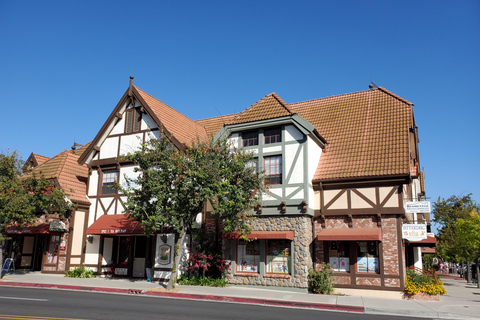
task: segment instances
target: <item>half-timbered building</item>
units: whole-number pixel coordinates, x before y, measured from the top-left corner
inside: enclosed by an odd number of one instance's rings
[[[85,240],[82,230],[88,216],[90,202],[86,195],[86,187],[88,176],[88,167],[77,164],[79,158],[86,146],[75,150],[66,150],[51,158],[32,153],[25,163],[24,170],[29,172],[26,176],[34,173],[38,176],[42,175],[53,183],[54,187],[63,189],[68,199],[75,205],[75,209],[63,215],[53,213],[37,212],[37,221],[19,230],[14,226],[7,226],[6,231],[10,238],[6,245],[7,256],[14,260],[14,264],[17,269],[24,269],[49,273],[63,273],[71,268],[81,266],[84,258],[83,252]]]
[[[83,231],[87,241],[82,262],[99,273],[143,277],[147,261],[151,260],[155,279],[168,279],[173,261],[161,257],[174,243],[175,233],[159,233],[151,239],[144,237],[142,228],[127,218],[122,202],[126,199],[112,186],[117,182],[123,184],[124,175],[133,176],[135,164],[121,160],[122,156],[137,149],[142,142],[160,137],[162,131],[177,149],[198,139],[227,137],[235,148],[243,148],[254,153],[254,159],[249,165],[263,175],[270,186],[255,211],[256,219],[252,221],[251,241],[242,241],[236,233],[222,233],[221,222],[210,216],[207,205],[203,221],[210,230],[219,232],[224,256],[232,265],[229,281],[233,284],[280,286],[307,288],[308,269],[321,267],[322,263],[330,263],[334,270],[335,286],[340,289],[368,289],[394,291],[403,291],[405,269],[407,265],[418,263],[418,250],[410,248],[402,239],[401,230],[403,222],[429,221],[428,215],[405,215],[404,202],[424,197],[423,174],[419,171],[418,132],[413,113],[413,104],[381,87],[375,87],[359,92],[289,104],[274,93],[267,95],[241,113],[194,121],[133,85],[131,78],[130,85],[95,138],[78,160],[89,167],[87,195],[91,203]]]

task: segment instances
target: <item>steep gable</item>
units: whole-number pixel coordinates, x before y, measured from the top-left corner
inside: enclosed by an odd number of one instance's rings
[[[152,111],[156,118],[157,125],[162,126],[180,142],[187,145],[199,139],[202,141],[206,141],[208,137],[205,129],[194,121],[161,101],[157,99],[135,86],[134,87],[136,91],[141,98]]]
[[[82,154],[79,159],[79,163],[89,163],[100,149],[114,128],[123,118],[127,107],[140,107],[142,113],[148,116],[151,120],[152,127],[161,131],[178,149],[182,149],[186,145],[193,143],[198,139],[205,142],[208,138],[205,128],[186,116],[137,87],[133,85],[133,77],[130,78],[130,85],[96,136]]]
[[[271,93],[260,100],[239,114],[231,120],[228,124],[231,125],[237,124],[257,121],[270,119],[293,115],[293,112],[289,108],[287,104],[275,93]]]

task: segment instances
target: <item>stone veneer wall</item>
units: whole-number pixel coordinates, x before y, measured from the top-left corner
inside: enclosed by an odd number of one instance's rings
[[[271,274],[259,275],[261,274],[249,275],[242,273],[235,274],[235,269],[230,271],[228,283],[232,284],[253,285],[288,287],[308,288],[308,270],[313,266],[310,251],[310,247],[312,240],[312,218],[309,216],[273,216],[271,217],[259,217],[249,223],[255,231],[294,231],[294,250],[293,254],[294,264],[294,276]],[[236,249],[235,240],[225,240],[224,245],[223,252],[232,252]],[[226,253],[226,259],[233,259],[230,255]]]
[[[384,288],[401,289],[402,276],[399,279],[401,267],[399,258],[405,256],[404,249],[399,252],[398,237],[398,221],[396,216],[392,215],[383,215],[381,223],[382,233],[382,248],[383,268],[381,273],[384,277]],[[381,279],[377,277],[356,277],[353,284],[350,276],[342,276],[336,275],[334,278],[334,284],[345,285],[371,286],[374,289],[382,286]],[[378,228],[378,221],[376,216],[368,215],[353,216],[352,223],[352,228]],[[349,228],[348,221],[348,216],[325,216],[325,229],[336,228]],[[325,259],[325,255],[323,241],[315,240],[315,255],[316,269],[319,270],[321,264]],[[314,219],[315,237],[322,229],[322,224],[320,219]],[[405,269],[403,261],[403,270]]]

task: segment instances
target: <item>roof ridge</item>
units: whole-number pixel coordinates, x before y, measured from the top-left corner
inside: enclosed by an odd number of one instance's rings
[[[284,101],[279,95],[274,92],[271,93],[271,94],[289,113],[293,114],[296,112],[292,112],[288,106],[290,105]]]
[[[334,98],[342,96],[347,96],[355,94],[363,93],[376,90],[378,89],[367,89],[369,90],[365,90],[352,92],[341,94],[330,96],[318,98],[311,99],[303,101],[300,101],[288,104],[291,106],[295,104],[301,104],[313,101],[316,101],[321,100]]]
[[[382,87],[378,87],[378,89],[386,93],[399,100],[403,101],[403,102],[413,106],[414,104],[407,100],[393,93],[387,89],[386,89]]]
[[[199,119],[195,120],[193,120],[194,122],[201,121],[205,121],[213,119],[217,119],[219,118],[231,116],[239,114],[240,113],[232,113],[230,114],[222,115],[206,118]]]

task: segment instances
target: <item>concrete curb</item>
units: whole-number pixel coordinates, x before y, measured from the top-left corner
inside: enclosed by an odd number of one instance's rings
[[[364,307],[338,305],[318,303],[301,302],[278,300],[247,298],[225,296],[168,292],[161,292],[145,290],[113,288],[66,285],[32,283],[14,282],[0,282],[0,286],[17,287],[23,287],[42,288],[66,290],[71,290],[95,292],[100,292],[124,294],[132,294],[150,296],[156,296],[166,298],[181,299],[219,302],[251,304],[256,305],[282,307],[311,309],[322,310],[364,313],[365,311]]]

